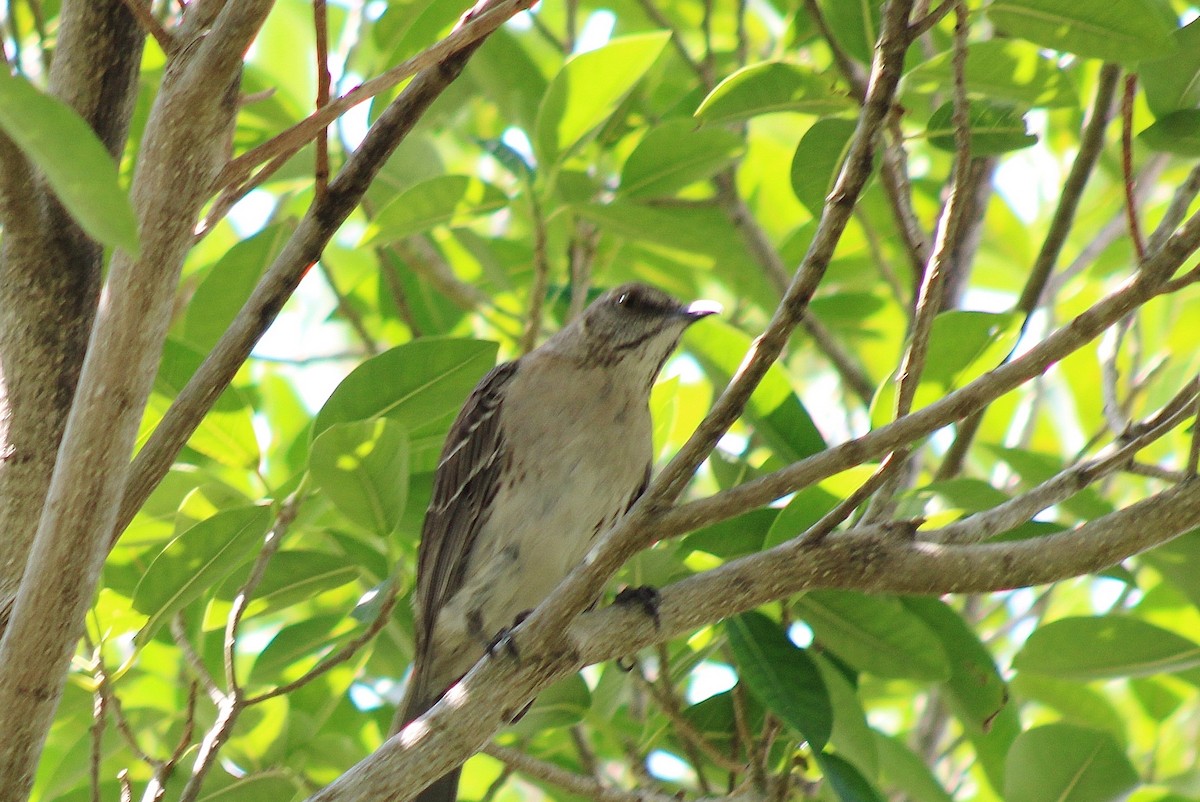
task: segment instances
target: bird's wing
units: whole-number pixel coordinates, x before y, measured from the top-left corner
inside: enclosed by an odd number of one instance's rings
[[[418,556],[416,598],[418,663],[429,646],[437,613],[461,586],[472,546],[489,515],[491,505],[499,489],[505,446],[500,426],[500,411],[505,389],[519,368],[515,361],[499,365],[484,378],[471,394],[451,428],[436,472],[431,503],[424,522]]]

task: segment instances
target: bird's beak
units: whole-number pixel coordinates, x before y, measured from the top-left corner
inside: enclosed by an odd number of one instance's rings
[[[684,313],[692,322],[714,314],[718,314],[722,312],[723,308],[721,304],[717,302],[709,300],[698,300],[688,304],[685,308]]]

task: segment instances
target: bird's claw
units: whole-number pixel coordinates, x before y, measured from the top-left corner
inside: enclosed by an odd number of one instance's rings
[[[528,616],[532,611],[528,610],[518,614],[511,625],[500,630],[486,646],[486,651],[489,657],[494,657],[502,650],[508,654],[515,660],[519,660],[520,656],[515,641],[512,636],[514,631]]]
[[[661,624],[659,613],[661,598],[659,591],[655,588],[650,586],[638,586],[636,587],[627,587],[618,592],[614,600],[614,604],[633,605],[639,606],[652,621],[656,629],[661,629]]]

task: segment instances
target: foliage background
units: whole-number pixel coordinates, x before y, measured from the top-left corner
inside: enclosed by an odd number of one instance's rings
[[[853,530],[891,522],[893,541],[993,544],[986,560],[1149,500],[1186,501],[1190,517],[1118,519],[1145,539],[1078,577],[1044,556],[1055,582],[995,593],[939,593],[1028,584],[1003,564],[975,583],[932,560],[915,597],[870,574],[871,551],[848,547],[851,566],[748,604],[719,595],[704,626],[677,632],[666,609],[663,643],[553,683],[526,717],[466,764],[464,799],[633,799],[621,789],[691,796],[865,800],[1198,800],[1199,594],[1195,425],[1200,297],[1183,259],[1195,249],[1200,110],[1197,8],[1168,0],[1029,0],[903,5],[789,0],[542,3],[495,30],[415,124],[327,245],[230,387],[205,379],[220,396],[145,501],[129,490],[104,497],[123,531],[86,596],[86,623],[40,756],[37,736],[18,738],[37,765],[31,788],[5,788],[11,799],[304,799],[336,779],[383,741],[412,647],[408,603],[417,539],[442,438],[467,391],[497,360],[516,357],[573,316],[598,290],[631,279],[723,303],[727,312],[694,328],[654,393],[656,451],[663,463],[681,449],[768,325],[782,348],[746,408],[696,472],[682,499],[712,499],[623,566],[614,583],[664,587],[784,543],[818,552]],[[275,2],[244,57],[232,134],[212,139],[220,174],[201,186],[164,304],[170,318],[133,448],[146,453],[218,340],[256,314],[240,310],[344,185],[330,182],[401,87],[393,77],[373,100],[343,110],[320,142],[278,136],[314,109],[422,53],[449,32],[464,9],[449,2]],[[158,116],[200,114],[198,108],[154,106],[173,64],[188,63],[195,19],[232,13],[219,2],[137,4],[98,3],[102,15],[144,14],[145,41],[124,136],[99,142],[73,111],[69,81],[48,80],[71,3],[8,3],[3,42],[14,78],[0,77],[8,198],[4,209],[6,362],[10,413],[19,421],[21,382],[58,381],[56,362],[31,379],[9,368],[25,315],[21,229],[11,178],[26,159],[46,176],[27,192],[53,193],[93,239],[131,255],[153,241],[138,181],[170,191],[172,179],[135,174]],[[770,505],[721,496],[929,406],[974,381],[990,395],[908,438],[770,494]],[[1137,277],[1156,287],[1010,392],[995,390],[994,372]],[[873,123],[861,103],[887,12],[913,26],[895,97]],[[817,246],[836,223],[842,161],[868,133],[874,166],[844,162],[866,182],[822,275]],[[794,277],[820,279],[811,303],[791,290],[797,335],[771,318]],[[989,530],[986,513],[1013,499],[1035,504]],[[356,798],[353,783],[324,798]]]

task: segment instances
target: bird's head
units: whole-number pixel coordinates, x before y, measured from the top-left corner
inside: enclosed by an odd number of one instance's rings
[[[698,320],[720,311],[720,305],[710,301],[698,301],[685,305],[658,289],[638,283],[627,283],[607,291],[594,301],[579,318],[555,337],[556,344],[570,350],[580,359],[596,365],[630,370],[646,378],[648,387],[677,345],[685,329]]]

